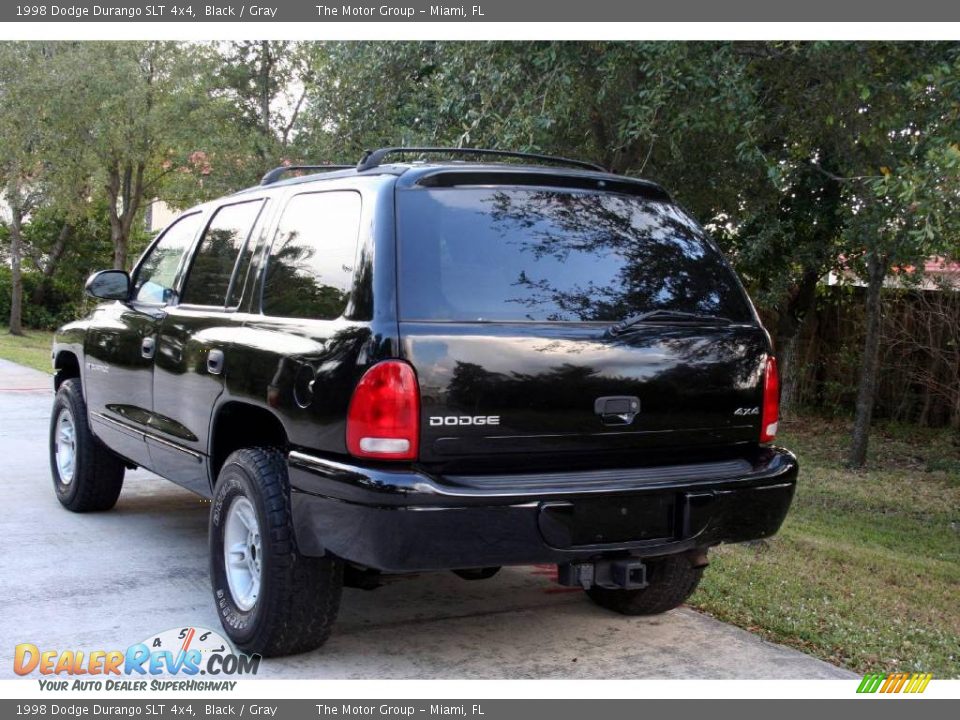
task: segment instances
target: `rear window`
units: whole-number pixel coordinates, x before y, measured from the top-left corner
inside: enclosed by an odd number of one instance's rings
[[[694,221],[670,203],[633,196],[608,193],[519,187],[399,190],[397,202],[401,317],[406,320],[492,321],[617,321],[634,314],[658,309],[723,316],[737,322],[753,320],[743,293],[731,270]]]

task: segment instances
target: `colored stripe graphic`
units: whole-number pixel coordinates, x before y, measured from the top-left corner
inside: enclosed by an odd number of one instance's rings
[[[857,690],[858,693],[875,693],[879,688],[881,683],[886,677],[884,674],[872,673],[864,676],[863,680]]]
[[[856,693],[867,694],[877,693],[886,694],[906,693],[915,694],[923,693],[933,676],[929,673],[893,673],[889,674],[879,673],[869,673],[863,677]]]

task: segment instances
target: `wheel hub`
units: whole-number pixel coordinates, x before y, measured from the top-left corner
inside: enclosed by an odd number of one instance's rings
[[[69,408],[63,407],[57,417],[55,428],[55,456],[60,482],[65,485],[69,485],[74,478],[76,459],[76,429],[73,417]]]
[[[224,532],[224,561],[229,588],[237,607],[244,611],[250,611],[255,605],[259,595],[261,583],[262,558],[261,539],[256,513],[252,504],[247,498],[241,496],[234,499],[228,508]]]

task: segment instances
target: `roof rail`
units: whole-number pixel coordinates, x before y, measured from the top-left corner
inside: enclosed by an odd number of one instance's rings
[[[504,151],[491,149],[471,148],[410,147],[385,147],[375,150],[367,150],[355,168],[359,172],[380,166],[388,155],[397,154],[433,154],[487,156],[532,160],[542,163],[548,163],[564,165],[597,171],[606,172],[605,168],[597,164],[584,161],[533,153]]]
[[[350,165],[298,165],[282,166],[272,169],[263,176],[260,182],[260,186],[269,185],[275,183],[284,175],[289,172],[304,171],[332,171],[348,169],[352,169],[356,166]]]

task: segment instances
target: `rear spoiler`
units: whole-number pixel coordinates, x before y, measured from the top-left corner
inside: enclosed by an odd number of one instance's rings
[[[417,185],[425,187],[449,187],[502,185],[507,186],[529,186],[600,191],[639,196],[651,199],[670,202],[671,197],[664,189],[655,183],[648,181],[596,173],[559,173],[550,171],[527,169],[485,169],[481,170],[452,168],[442,168],[418,178]]]

